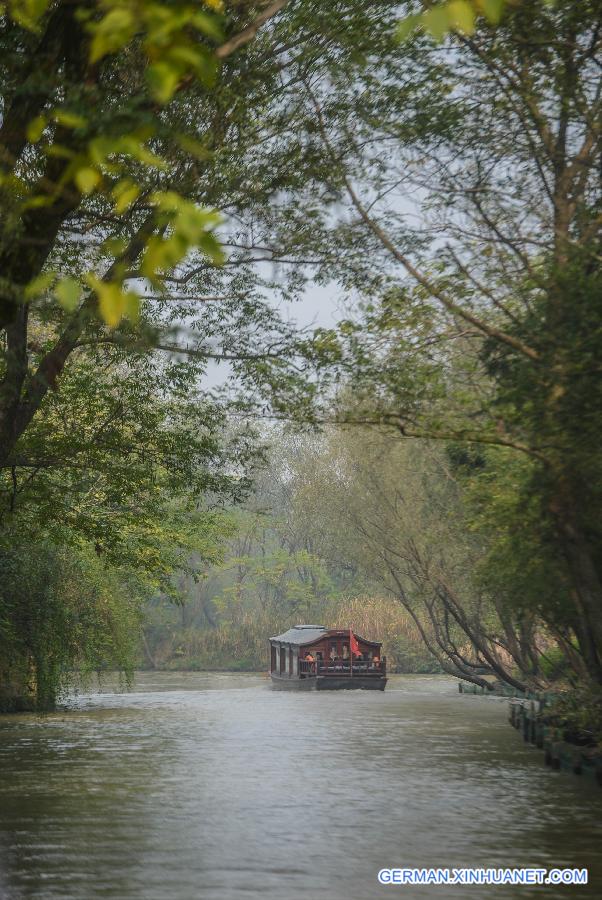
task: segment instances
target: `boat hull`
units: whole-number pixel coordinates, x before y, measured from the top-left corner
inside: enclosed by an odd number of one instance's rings
[[[387,681],[386,676],[370,676],[354,675],[352,678],[348,676],[311,676],[303,678],[291,677],[283,677],[271,672],[272,688],[279,690],[303,691],[322,690],[375,690],[384,691]]]

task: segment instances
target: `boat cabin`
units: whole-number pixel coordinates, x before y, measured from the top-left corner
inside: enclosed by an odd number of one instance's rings
[[[384,690],[386,682],[386,659],[381,656],[381,642],[369,641],[349,629],[327,629],[323,626],[313,625],[297,625],[280,635],[270,638],[270,674],[275,687],[289,689],[324,689],[363,688]]]

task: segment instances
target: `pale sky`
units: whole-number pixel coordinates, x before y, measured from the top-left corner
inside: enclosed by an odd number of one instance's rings
[[[340,319],[344,318],[343,298],[341,288],[335,284],[326,286],[316,285],[309,282],[302,300],[290,303],[278,301],[277,306],[284,320],[291,323],[296,323],[300,328],[311,327],[333,328]],[[230,365],[226,362],[209,361],[206,373],[203,379],[203,387],[211,389],[224,383],[230,373]]]

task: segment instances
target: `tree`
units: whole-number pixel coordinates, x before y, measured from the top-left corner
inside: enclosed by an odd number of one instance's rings
[[[178,5],[102,6],[87,21],[74,15],[78,5],[40,6],[39,35],[14,12],[4,22],[6,99],[4,139],[17,150],[6,155],[4,253],[4,366],[0,388],[0,465],[22,485],[19,454],[75,359],[109,347],[122,348],[124,361],[151,352],[154,359],[227,360],[248,390],[238,409],[310,417],[320,384],[305,377],[312,365],[339,360],[355,394],[353,409],[340,409],[334,418],[391,425],[403,436],[497,446],[522,454],[527,462],[521,490],[531,492],[565,563],[570,614],[563,624],[575,633],[590,675],[601,678],[602,610],[599,570],[599,326],[599,134],[599,3],[520,4],[497,26],[457,27],[446,53],[419,32],[401,47],[393,39],[399,4],[338,0],[334,7],[309,0],[302,4],[228,5],[224,22]],[[363,299],[362,321],[344,321],[338,334],[296,335],[274,312],[274,298],[297,298],[310,276]],[[214,237],[215,208],[229,216],[220,250]],[[220,79],[211,85],[214,56],[225,59]],[[420,208],[422,225],[408,227],[408,216]],[[287,273],[261,268],[278,263]]]
[[[22,440],[12,465],[0,474],[0,530],[26,529],[32,538],[64,534],[71,541],[90,544],[112,563],[138,570],[156,588],[167,588],[176,569],[188,570],[188,559],[193,551],[206,561],[213,559],[215,541],[224,527],[217,506],[244,496],[249,488],[249,477],[259,453],[252,430],[244,427],[226,429],[226,409],[196,395],[196,383],[203,370],[195,360],[175,361],[157,367],[146,353],[134,355],[117,346],[89,348],[74,360],[62,380],[60,392],[53,392]]]
[[[322,622],[330,627],[354,628],[368,638],[382,641],[391,671],[420,672],[441,671],[436,660],[431,659],[409,614],[395,597],[387,597],[380,581],[365,570],[366,553],[363,538],[344,544],[351,530],[350,509],[356,509],[357,482],[342,489],[337,476],[342,465],[342,455],[333,466],[334,453],[322,436],[292,433],[271,427],[263,437],[269,442],[266,469],[255,477],[253,493],[243,505],[230,512],[236,531],[224,544],[223,558],[194,584],[188,579],[177,579],[184,603],[179,610],[159,599],[152,601],[144,631],[145,664],[174,668],[219,668],[256,670],[265,666],[266,638],[302,621]]]
[[[241,12],[236,5],[226,21],[213,14],[222,4],[208,0],[205,12],[194,5],[161,3],[127,4],[20,3],[11,4],[2,26],[4,109],[0,138],[4,219],[0,245],[3,279],[0,326],[4,333],[5,367],[0,388],[0,463],[4,465],[56,381],[98,309],[109,326],[117,325],[125,313],[135,322],[139,309],[138,295],[131,287],[132,265],[160,292],[164,273],[184,258],[190,247],[197,246],[216,263],[222,256],[212,231],[217,222],[216,213],[201,207],[183,193],[201,159],[210,154],[215,128],[194,138],[188,123],[179,130],[162,112],[176,94],[180,111],[214,84],[218,59],[224,59],[255,36],[257,30],[286,4],[277,1],[257,12],[252,4]],[[31,308],[45,316],[52,289],[68,313],[56,325],[54,339],[32,368],[29,353]],[[156,151],[170,143],[180,150],[180,160],[165,161]],[[210,46],[221,39],[225,28],[230,35],[214,51]]]
[[[251,405],[266,412],[277,394],[279,403],[298,402],[305,408],[317,385],[305,383],[304,371],[320,350],[282,321],[274,307],[274,292],[288,299],[298,296],[304,276],[257,272],[259,259],[288,266],[290,242],[262,241],[276,234],[274,215],[278,197],[303,188],[308,202],[312,156],[297,158],[298,134],[294,99],[309,64],[352,74],[359,65],[350,52],[365,20],[360,2],[341,3],[347,21],[343,29],[315,2],[276,18],[287,4],[186,4],[10,3],[1,24],[4,113],[0,133],[3,220],[0,247],[3,279],[0,294],[0,467],[2,471],[3,539],[22,526],[33,546],[48,538],[52,516],[59,512],[65,527],[53,539],[92,551],[110,567],[132,566],[152,585],[168,585],[175,566],[207,560],[221,525],[206,509],[211,502],[244,492],[249,454],[247,437],[232,442],[243,452],[237,463],[222,441],[225,403],[201,384],[209,360],[224,362],[247,381],[247,397],[234,405],[240,415]],[[221,247],[214,235],[218,208],[230,217]],[[304,267],[303,249],[294,258],[295,267]]]
[[[329,162],[316,156],[311,141],[299,142],[299,129],[310,131],[310,122],[299,122],[297,102],[306,74],[311,69],[336,78],[344,95],[371,48],[393,47],[390,31],[395,3],[371,12],[373,29],[365,36],[365,9],[355,0],[340,3],[341,20],[333,21],[319,3],[309,2],[290,12],[281,1],[264,6],[254,19],[254,5],[231,4],[224,23],[193,7],[156,3],[129,7],[102,6],[96,18],[87,19],[76,4],[38,5],[37,29],[14,13],[4,22],[6,115],[2,125],[6,145],[4,251],[5,299],[0,325],[4,353],[0,395],[0,466],[12,466],[16,447],[77,352],[114,343],[131,352],[178,353],[204,360],[225,360],[246,379],[263,411],[280,392],[279,406],[312,393],[312,386],[300,389],[299,368],[330,348],[293,335],[274,312],[274,292],[288,300],[298,296],[313,260],[306,248],[317,201],[329,205],[337,198],[315,195],[316,176]],[[212,68],[215,55],[224,63],[216,83],[191,77],[193,70]],[[221,248],[210,234],[216,225],[215,208],[229,217]],[[291,274],[286,276],[259,270],[262,263],[282,264]],[[210,44],[219,29],[229,33],[211,56]],[[159,69],[172,88],[164,93],[155,81]],[[36,340],[39,327],[45,328],[44,341]]]
[[[444,447],[431,443],[405,444],[385,429],[353,428],[338,432],[329,428],[320,458],[316,459],[311,477],[300,489],[298,502],[308,520],[322,523],[324,556],[357,565],[368,583],[396,600],[408,614],[418,634],[443,671],[490,689],[492,683],[482,676],[492,675],[516,688],[545,683],[540,659],[552,642],[536,609],[519,608],[478,579],[489,547],[482,534],[474,531],[466,502],[466,489]]]
[[[307,87],[322,142],[332,158],[331,180],[348,202],[348,218],[337,227],[339,276],[364,296],[363,322],[344,323],[354,395],[365,399],[364,409],[340,410],[338,419],[390,425],[402,436],[497,446],[525,456],[529,473],[518,489],[531,494],[563,565],[571,607],[571,626],[591,678],[602,679],[602,613],[600,507],[600,351],[600,143],[601,81],[599,67],[601,9],[598,2],[566,3],[552,7],[524,4],[509,12],[495,31],[482,24],[473,35],[456,34],[448,68],[432,87],[434,105],[446,91],[448,111],[435,130],[399,119],[367,98],[357,106],[353,132],[344,116],[334,115],[327,88],[317,79]],[[434,53],[426,38],[416,35],[411,46],[416,60]]]

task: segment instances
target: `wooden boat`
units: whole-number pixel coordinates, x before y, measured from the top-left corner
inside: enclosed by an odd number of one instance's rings
[[[327,629],[323,626],[311,625],[297,625],[280,635],[270,638],[270,672],[273,685],[276,689],[297,690],[329,690],[352,689],[384,690],[387,681],[386,672],[386,658],[381,657],[381,642],[369,641],[349,629]]]

